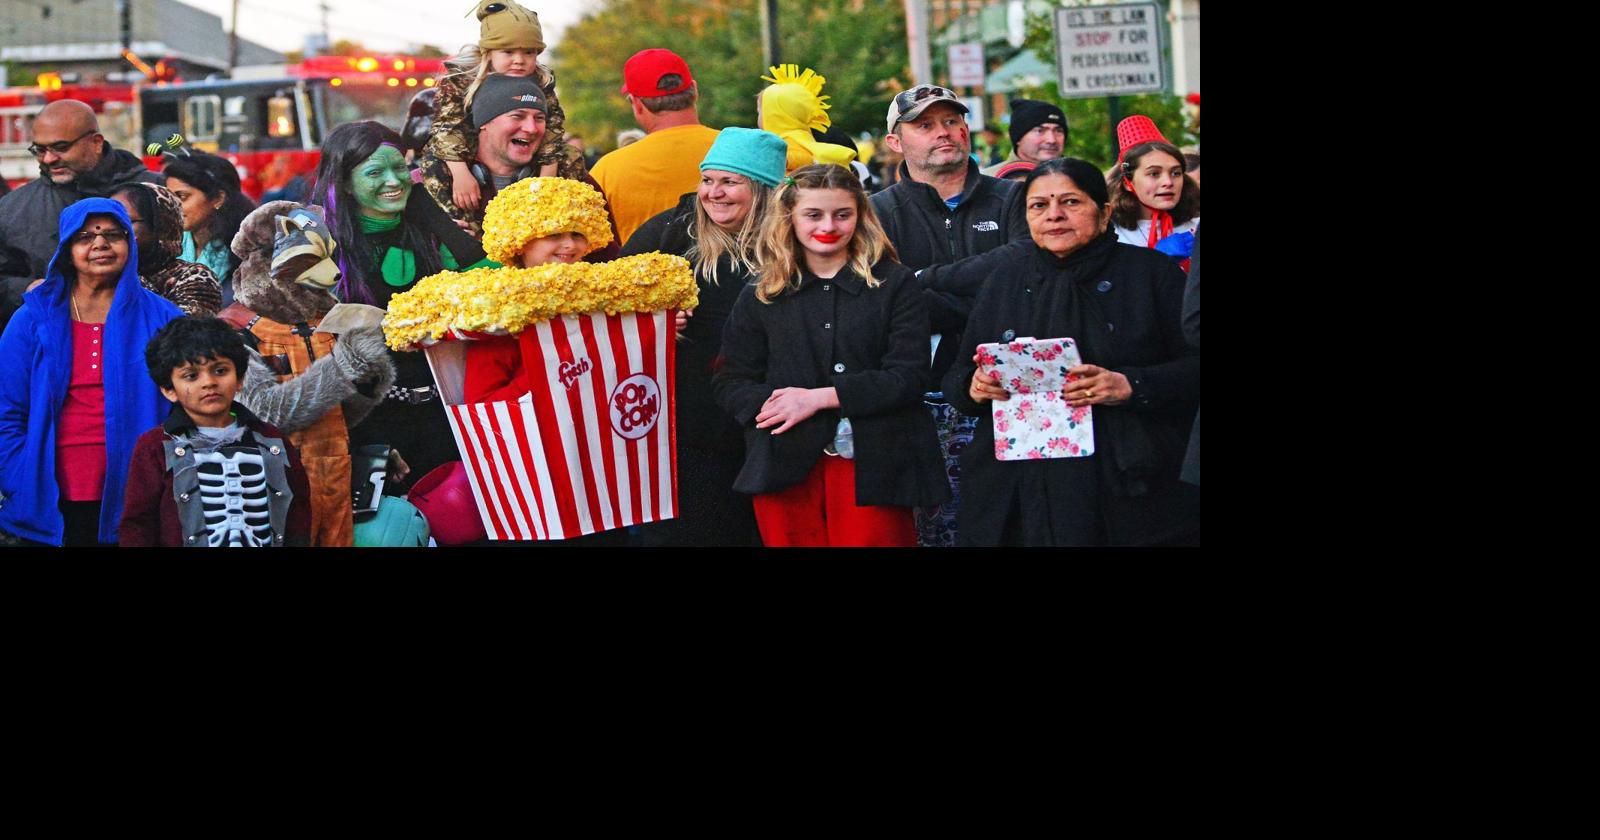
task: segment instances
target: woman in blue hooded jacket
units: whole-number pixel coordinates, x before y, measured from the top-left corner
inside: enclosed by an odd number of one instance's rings
[[[59,245],[42,283],[24,295],[23,303],[0,336],[0,355],[9,369],[0,379],[0,544],[90,545],[116,543],[130,458],[138,436],[161,423],[170,408],[145,368],[145,344],[163,325],[182,314],[176,305],[142,287],[137,272],[137,243],[123,205],[111,199],[89,198],[68,206],[59,217]]]

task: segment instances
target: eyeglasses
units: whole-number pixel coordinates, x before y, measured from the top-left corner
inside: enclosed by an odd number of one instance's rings
[[[938,98],[959,99],[953,92],[938,86],[919,86],[897,94],[895,101],[897,111],[903,114],[910,109],[918,102],[932,98]]]
[[[28,151],[36,158],[41,157],[48,151],[54,152],[59,155],[64,154],[80,141],[98,132],[98,128],[91,130],[70,141],[59,141],[43,145],[36,143],[30,143],[27,147]]]
[[[69,241],[76,245],[83,245],[92,244],[96,237],[104,237],[110,245],[128,240],[128,233],[120,228],[101,231],[81,231],[71,237]]]

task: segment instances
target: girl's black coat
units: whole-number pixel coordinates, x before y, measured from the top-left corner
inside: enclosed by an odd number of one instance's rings
[[[856,505],[912,506],[938,504],[951,498],[932,420],[920,401],[929,381],[929,322],[926,302],[912,273],[897,262],[885,261],[872,268],[881,285],[870,287],[847,267],[832,279],[820,279],[805,271],[799,290],[787,290],[769,304],[760,303],[752,286],[743,289],[727,322],[723,340],[724,366],[712,381],[716,399],[744,429],[747,455],[734,489],[755,495],[780,491],[803,481],[832,440],[840,415],[852,419],[856,457]],[[783,387],[817,388],[830,386],[836,388],[841,409],[821,411],[779,436],[755,427],[755,418],[770,395]]]

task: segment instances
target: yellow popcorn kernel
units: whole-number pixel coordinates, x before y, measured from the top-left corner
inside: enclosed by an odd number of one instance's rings
[[[393,296],[383,324],[388,345],[395,350],[412,349],[430,340],[439,340],[454,330],[516,334],[539,321],[561,316],[603,312],[610,314],[695,308],[698,304],[698,288],[687,260],[678,256],[653,252],[602,263],[553,263],[531,268],[482,268],[462,273],[446,271],[421,279],[411,290]]]

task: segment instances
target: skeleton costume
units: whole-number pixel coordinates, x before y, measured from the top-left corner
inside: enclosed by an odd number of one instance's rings
[[[310,492],[298,453],[277,428],[265,423],[236,401],[231,408],[237,422],[224,429],[200,429],[180,405],[175,405],[163,425],[140,436],[131,463],[119,539],[121,546],[252,547],[305,546],[310,534]]]

